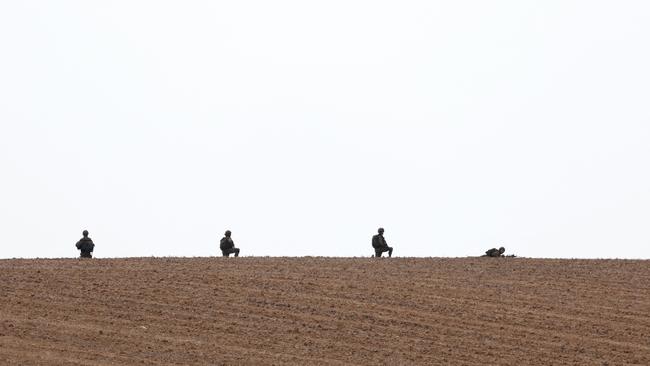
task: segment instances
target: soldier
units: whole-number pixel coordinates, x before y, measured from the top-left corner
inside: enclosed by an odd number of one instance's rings
[[[492,248],[485,252],[485,256],[484,254],[483,257],[504,257],[505,248],[503,247],[498,248],[500,249]]]
[[[221,239],[220,244],[220,248],[224,257],[229,257],[230,254],[234,253],[235,257],[238,257],[240,250],[239,248],[234,247],[234,242],[231,237],[231,231],[227,230],[224,235],[226,235]]]
[[[80,258],[92,258],[92,253],[94,249],[94,244],[91,238],[88,237],[89,234],[87,230],[83,230],[83,238],[80,239],[76,244],[76,248],[80,250]]]
[[[388,252],[389,257],[392,257],[393,248],[388,246],[383,236],[384,231],[383,227],[378,229],[378,234],[372,237],[372,245],[375,251],[375,257],[381,257],[383,252]]]

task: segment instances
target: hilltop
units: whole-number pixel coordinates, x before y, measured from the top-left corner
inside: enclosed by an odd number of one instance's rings
[[[650,364],[650,261],[616,260],[562,260],[510,258],[298,258],[243,258],[173,258],[0,260],[0,359],[7,365],[128,365],[313,364],[532,365],[566,364],[597,365]]]

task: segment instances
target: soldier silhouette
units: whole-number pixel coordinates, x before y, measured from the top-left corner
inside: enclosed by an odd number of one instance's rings
[[[76,243],[76,248],[81,251],[80,252],[80,258],[92,258],[92,253],[94,249],[94,244],[91,238],[88,237],[88,231],[84,229],[83,233],[83,237]]]
[[[220,244],[220,248],[224,257],[229,257],[229,255],[234,253],[235,257],[239,257],[238,256],[240,252],[240,249],[234,246],[234,242],[231,237],[231,231],[227,230],[224,235],[226,235],[221,239]]]
[[[498,248],[500,249],[492,248],[488,250],[487,250],[483,256],[484,257],[504,257],[505,248],[503,247]]]
[[[372,237],[372,245],[375,251],[375,257],[381,257],[383,252],[388,252],[388,256],[390,257],[392,256],[393,248],[388,246],[383,236],[384,231],[383,227],[378,229],[378,234]]]

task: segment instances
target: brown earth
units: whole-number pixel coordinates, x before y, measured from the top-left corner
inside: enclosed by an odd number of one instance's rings
[[[140,258],[132,259],[112,259],[0,260],[0,365],[188,365],[259,364],[486,365],[650,365],[650,261],[610,260],[545,260],[508,258],[422,259],[253,258]]]

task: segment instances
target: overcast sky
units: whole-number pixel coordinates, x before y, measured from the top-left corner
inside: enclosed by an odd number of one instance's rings
[[[227,228],[244,255],[321,256],[371,256],[370,238],[381,225],[397,256],[472,256],[502,245],[511,253],[529,257],[650,258],[650,4],[646,1],[353,1],[1,1],[0,5],[0,257],[78,257],[74,244],[89,229],[97,257],[219,255],[218,242]]]

